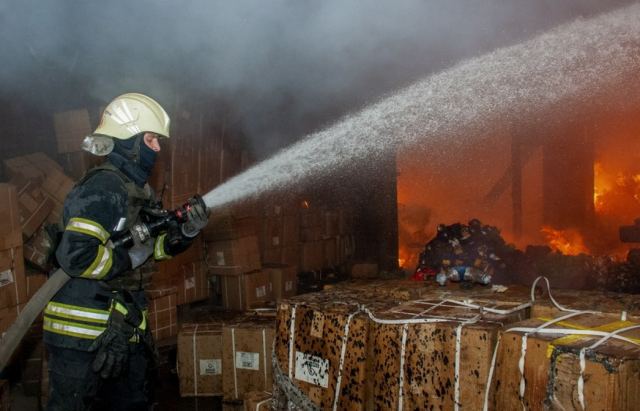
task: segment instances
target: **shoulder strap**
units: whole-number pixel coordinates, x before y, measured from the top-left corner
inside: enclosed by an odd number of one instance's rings
[[[116,167],[109,163],[110,162],[106,162],[93,168],[88,171],[76,184],[77,187],[83,184],[89,179],[95,175],[99,172],[104,171],[109,171],[114,173],[119,176],[125,185],[132,182],[125,174]]]

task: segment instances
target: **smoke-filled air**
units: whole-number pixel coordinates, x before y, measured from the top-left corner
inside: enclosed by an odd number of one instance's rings
[[[468,60],[438,74],[427,77],[345,118],[323,130],[309,135],[301,141],[228,181],[205,196],[206,204],[214,208],[271,190],[284,187],[347,165],[374,163],[375,159],[400,146],[408,146],[419,142],[424,146],[455,136],[448,144],[462,145],[467,143],[460,135],[460,130],[480,130],[498,119],[517,123],[520,118],[535,117],[554,104],[568,104],[608,93],[613,89],[620,93],[619,98],[627,104],[623,87],[629,87],[627,80],[640,71],[640,5],[636,4],[594,18],[568,23],[520,44],[500,49],[485,55]]]

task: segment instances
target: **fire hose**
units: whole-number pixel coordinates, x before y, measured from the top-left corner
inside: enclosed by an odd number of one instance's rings
[[[0,340],[0,373],[4,370],[9,363],[13,354],[29,328],[51,299],[67,282],[71,277],[61,269],[57,269],[27,303],[14,322],[4,334]],[[197,204],[207,208],[201,196],[197,195],[190,199],[183,205],[174,210],[156,209],[146,213],[146,218],[142,223],[135,225],[129,230],[119,233],[109,240],[108,244],[111,248],[120,247],[130,248],[136,243],[145,241],[158,235],[172,223],[182,224],[188,221],[189,210]]]

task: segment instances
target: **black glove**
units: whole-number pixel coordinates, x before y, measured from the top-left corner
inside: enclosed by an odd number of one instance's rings
[[[188,219],[185,223],[181,224],[181,231],[184,236],[190,238],[196,237],[201,230],[208,224],[208,218],[209,214],[207,208],[200,201],[190,201],[191,206],[187,213]]]
[[[119,376],[126,368],[128,361],[130,340],[135,332],[135,327],[128,323],[124,314],[117,310],[112,303],[112,308],[107,325],[106,329],[92,344],[89,349],[91,351],[98,351],[92,365],[93,372],[100,373],[101,377],[105,379]]]

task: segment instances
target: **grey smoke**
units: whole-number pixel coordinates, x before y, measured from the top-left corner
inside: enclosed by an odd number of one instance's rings
[[[576,20],[520,44],[503,48],[469,60],[435,75],[423,79],[343,119],[330,127],[313,134],[224,183],[205,196],[206,204],[213,208],[325,175],[336,169],[355,165],[349,172],[357,173],[368,167],[375,168],[376,160],[392,154],[397,146],[407,148],[417,144],[425,147],[469,145],[482,136],[482,130],[489,130],[504,122],[516,125],[547,112],[550,108],[558,105],[575,106],[585,105],[602,109],[615,104],[620,108],[637,106],[640,94],[636,73],[640,72],[640,3],[586,20]],[[617,98],[613,101],[604,98],[612,94]]]
[[[103,103],[121,92],[135,90],[148,93],[171,105],[177,95],[214,95],[232,106],[233,119],[255,143],[257,154],[266,153],[313,129],[317,129],[354,108],[362,106],[399,87],[405,86],[427,74],[442,70],[465,58],[476,56],[499,47],[515,43],[577,16],[587,16],[630,2],[591,0],[488,0],[406,0],[402,1],[362,0],[183,1],[155,0],[85,2],[76,0],[39,1],[31,0],[3,0],[0,4],[0,57],[0,89],[5,99],[17,98],[53,110],[81,107],[89,101]]]

